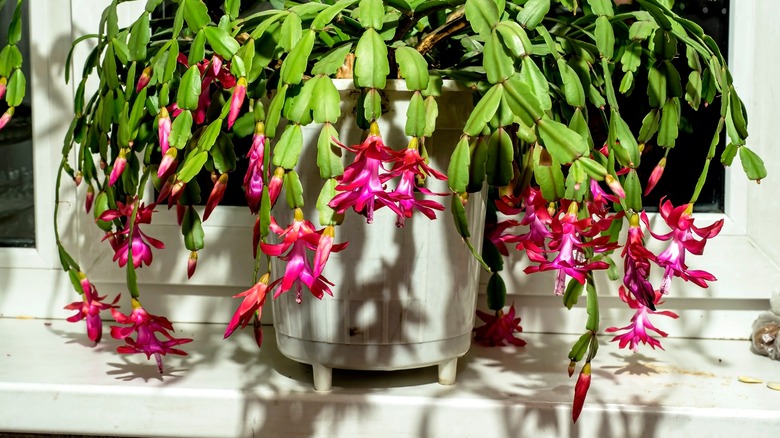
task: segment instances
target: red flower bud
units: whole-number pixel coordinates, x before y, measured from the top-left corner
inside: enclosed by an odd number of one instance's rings
[[[572,418],[573,422],[576,422],[582,410],[587,393],[588,392],[591,380],[591,364],[588,362],[583,366],[577,382],[575,386],[575,391],[572,412]]]
[[[605,176],[605,180],[612,191],[616,195],[621,198],[625,198],[626,194],[620,183],[618,179],[615,178],[608,174]]]
[[[158,170],[157,174],[159,179],[165,179],[169,176],[171,172],[175,171],[177,167],[177,160],[176,160],[178,151],[174,148],[168,148],[161,160]]]
[[[196,269],[198,258],[198,252],[196,251],[192,251],[188,259],[187,264],[187,273],[188,279],[191,278],[194,273]]]
[[[94,190],[93,185],[89,184],[87,189],[87,193],[85,199],[85,209],[87,213],[89,213],[93,204],[95,193],[94,195]]]
[[[651,192],[658,182],[663,174],[665,168],[666,162],[666,157],[663,157],[656,166],[653,170],[650,176],[646,187],[644,192],[644,196],[647,196]]]
[[[137,82],[136,89],[136,93],[140,92],[149,82],[151,78],[151,67],[149,66],[143,69],[143,71]]]
[[[221,201],[223,197],[227,187],[228,179],[228,175],[229,174],[225,173],[220,175],[213,188],[209,196],[206,207],[204,212],[203,221],[207,220],[213,210]]]
[[[126,155],[126,149],[120,149],[119,155],[115,161],[110,174],[109,183],[110,186],[113,186],[124,171],[127,164]]]
[[[0,117],[0,130],[1,130],[5,127],[12,117],[15,111],[14,107],[9,107],[7,111]]]
[[[246,95],[247,87],[247,82],[245,78],[241,76],[238,80],[233,92],[231,99],[229,112],[227,121],[229,130],[231,128],[238,117],[239,112],[242,106]]]
[[[168,111],[165,107],[162,107],[158,115],[158,133],[159,141],[162,153],[166,154],[169,149],[169,137],[171,130],[171,126],[172,126]]]

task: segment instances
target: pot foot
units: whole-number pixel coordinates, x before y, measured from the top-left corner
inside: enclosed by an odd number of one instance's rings
[[[330,391],[332,387],[332,368],[316,363],[312,364],[313,370],[314,387],[316,391]]]
[[[438,380],[440,384],[445,385],[451,385],[455,384],[456,379],[457,365],[457,357],[438,364]]]

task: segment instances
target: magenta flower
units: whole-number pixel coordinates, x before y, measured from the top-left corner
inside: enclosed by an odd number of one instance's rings
[[[84,275],[80,272],[82,291],[82,301],[75,301],[65,306],[64,309],[71,310],[76,310],[79,312],[65,319],[70,322],[77,322],[83,319],[86,320],[88,338],[97,344],[101,340],[102,334],[102,321],[100,317],[100,312],[107,309],[111,309],[119,307],[115,305],[119,299],[119,294],[110,304],[102,302],[107,296],[98,296],[96,287],[90,283]]]
[[[669,311],[657,311],[651,310],[636,299],[622,286],[618,289],[621,300],[628,304],[631,309],[635,309],[636,311],[629,325],[620,328],[614,327],[610,327],[606,329],[606,333],[611,333],[624,330],[627,332],[615,336],[612,341],[618,341],[621,349],[627,346],[633,351],[637,351],[639,343],[648,344],[654,349],[657,347],[663,349],[659,340],[650,335],[647,331],[648,329],[657,333],[662,337],[666,337],[668,334],[656,328],[649,320],[649,315],[654,315],[658,314],[670,317],[674,319],[679,318],[676,313]],[[654,305],[662,304],[660,291],[655,291],[653,301]]]
[[[434,193],[427,189],[417,185],[417,181],[423,181],[428,175],[440,180],[448,179],[445,175],[431,168],[420,155],[416,143],[405,149],[402,161],[397,161],[391,172],[392,175],[400,175],[400,180],[395,190],[389,194],[391,198],[398,202],[398,207],[402,213],[397,216],[397,227],[403,227],[406,218],[411,218],[413,210],[418,210],[430,219],[436,219],[435,210],[444,211],[443,205],[433,200],[416,200],[413,192],[418,191],[425,195],[447,196],[443,193]]]
[[[233,125],[238,117],[239,112],[243,104],[246,95],[247,87],[247,83],[246,78],[242,77],[238,79],[231,97],[230,107],[227,120],[229,130]]]
[[[604,261],[589,262],[585,260],[584,249],[589,246],[597,253],[607,251],[615,248],[617,244],[609,243],[609,236],[601,236],[588,241],[583,241],[584,237],[591,238],[602,230],[597,224],[593,224],[590,218],[577,220],[578,205],[574,202],[570,202],[565,214],[559,214],[553,217],[550,225],[552,237],[548,245],[549,250],[545,251],[538,248],[533,248],[526,244],[526,252],[530,261],[539,264],[526,267],[524,273],[530,273],[558,269],[554,290],[556,295],[563,295],[566,285],[565,280],[567,275],[584,285],[587,273],[599,269],[606,269],[610,266]],[[554,260],[548,261],[544,254],[548,252],[558,252]]]
[[[296,208],[294,221],[285,229],[281,229],[272,217],[270,229],[284,239],[280,244],[274,244],[260,243],[261,249],[266,255],[277,257],[287,262],[284,275],[281,279],[277,279],[269,286],[272,290],[278,285],[273,297],[276,297],[296,286],[296,299],[299,303],[302,299],[301,291],[304,284],[316,298],[321,299],[325,293],[332,295],[329,285],[333,286],[321,273],[330,252],[338,252],[346,247],[348,243],[336,244],[324,244],[320,247],[324,230],[316,231],[312,223],[303,219],[303,212]],[[307,249],[315,252],[316,270],[319,274],[316,275],[307,256]],[[326,236],[328,238],[332,241],[332,237]]]
[[[511,237],[504,238],[505,242],[517,243],[516,248],[520,250],[527,248],[538,251],[544,248],[546,239],[551,238],[552,234],[548,228],[552,221],[547,201],[542,196],[540,190],[529,186],[523,193],[524,215],[519,225],[528,226],[527,233]],[[496,203],[500,211],[502,203]]]
[[[137,82],[136,87],[136,93],[140,92],[143,88],[147,86],[150,81],[151,77],[151,73],[152,71],[151,66],[147,66],[142,72]]]
[[[376,209],[386,206],[402,217],[404,213],[390,194],[386,192],[384,182],[393,176],[385,171],[383,164],[391,165],[399,162],[402,158],[400,153],[385,146],[379,134],[379,129],[376,122],[372,122],[369,136],[362,144],[349,147],[339,144],[341,147],[356,153],[354,161],[345,169],[344,174],[337,178],[339,182],[335,189],[340,192],[330,201],[329,206],[341,214],[351,207],[357,212],[366,216],[368,224],[373,222],[373,214]]]
[[[591,365],[588,361],[583,367],[576,383],[572,411],[572,421],[576,423],[577,420],[581,413],[589,388],[591,381]]]
[[[675,208],[668,199],[661,205],[660,214],[672,231],[662,236],[649,231],[658,240],[671,241],[667,249],[657,256],[656,263],[665,270],[660,289],[663,294],[668,293],[672,276],[677,276],[686,281],[691,281],[703,288],[707,287],[707,281],[716,281],[715,277],[708,272],[700,270],[690,270],[685,262],[686,251],[696,255],[702,255],[707,240],[716,236],[720,231],[724,223],[722,219],[709,226],[700,228],[693,225],[694,220],[691,215],[693,204],[685,204]],[[646,215],[643,211],[640,217],[650,231],[649,222]],[[694,233],[703,239],[698,240],[692,235]]]
[[[110,175],[109,180],[109,185],[113,186],[124,171],[126,167],[127,163],[126,155],[128,151],[123,148],[119,150],[119,154],[117,158],[114,162]]]
[[[154,205],[146,206],[142,203],[138,208],[136,220],[132,229],[127,228],[137,199],[132,200],[127,204],[117,201],[117,209],[107,210],[101,214],[98,220],[108,221],[123,218],[124,228],[112,233],[107,233],[103,240],[109,240],[115,253],[112,261],[118,261],[119,266],[123,267],[127,264],[130,254],[132,254],[134,268],[140,268],[143,264],[150,265],[153,257],[150,245],[158,249],[164,249],[164,244],[160,241],[150,237],[140,230],[140,224],[150,224]]]
[[[171,131],[172,124],[167,110],[165,107],[161,107],[158,116],[158,136],[162,154],[166,154],[169,148],[169,138]]]
[[[0,99],[2,99],[6,92],[7,88],[7,79],[4,77],[0,77]]]
[[[243,300],[231,319],[227,327],[224,336],[226,340],[239,326],[243,329],[256,314],[258,319],[262,316],[262,310],[269,288],[269,283],[270,275],[266,272],[256,284],[249,289],[239,294],[233,296],[233,298],[243,297]]]
[[[606,193],[595,179],[590,179],[590,187],[591,199],[587,200],[588,211],[591,213],[603,218],[607,216],[610,207],[610,203],[618,203],[619,201],[617,196]]]
[[[127,325],[127,327],[111,326],[111,337],[125,341],[125,345],[117,347],[117,352],[124,354],[144,353],[149,360],[153,354],[156,360],[159,372],[163,374],[164,370],[162,358],[165,354],[188,355],[183,351],[174,347],[191,342],[190,338],[174,338],[168,331],[174,331],[172,324],[166,318],[148,313],[141,305],[139,301],[134,298],[132,302],[132,311],[130,315],[125,315],[113,308],[112,315],[117,323]],[[157,333],[163,336],[165,340],[158,339]],[[134,339],[131,337],[134,333],[138,336]]]
[[[525,341],[519,338],[515,337],[515,333],[523,332],[520,323],[521,318],[515,318],[515,309],[513,304],[505,315],[501,309],[493,315],[477,310],[477,315],[485,324],[474,329],[476,341],[484,345],[491,346],[504,346],[508,343],[517,346],[522,346],[527,345]]]
[[[225,174],[220,175],[213,187],[208,199],[204,212],[203,221],[207,220],[213,210],[221,201],[227,188],[228,178],[228,173],[223,173]]]
[[[507,248],[506,243],[514,240],[518,237],[516,235],[503,233],[508,229],[521,225],[519,221],[513,220],[505,220],[498,222],[486,222],[484,231],[486,236],[492,244],[496,247],[500,254],[506,257],[510,255]]]
[[[633,296],[646,307],[655,310],[654,302],[655,296],[655,291],[652,285],[648,279],[651,266],[651,261],[655,262],[656,258],[654,254],[645,248],[643,234],[639,222],[639,215],[633,214],[630,219],[630,223],[627,242],[623,250],[622,255],[624,259],[624,272],[623,283]]]

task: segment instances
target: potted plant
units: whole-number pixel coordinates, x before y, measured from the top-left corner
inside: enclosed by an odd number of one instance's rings
[[[118,27],[116,0],[103,13],[95,48],[85,62],[74,101],[75,112],[64,146],[60,172],[86,188],[85,203],[125,271],[133,311],[126,315],[100,294],[58,238],[59,257],[81,299],[66,307],[77,311],[71,321],[86,319],[89,338],[98,342],[102,331],[100,312],[109,309],[116,323],[110,335],[126,342],[118,352],[154,355],[160,368],[165,354],[187,354],[179,347],[191,340],[173,337],[171,322],[144,309],[135,275],[164,244],[143,232],[158,210],[175,207],[189,256],[188,273],[193,275],[204,240],[203,223],[222,199],[229,181],[240,180],[250,212],[256,216],[254,236],[255,277],[227,328],[226,337],[253,321],[258,344],[262,339],[258,320],[269,294],[286,301],[285,312],[312,304],[306,291],[319,298],[342,291],[323,274],[332,261],[351,250],[342,237],[359,228],[357,221],[389,220],[393,224],[439,221],[447,202],[453,219],[445,253],[461,251],[492,274],[486,292],[491,313],[477,312],[484,324],[474,330],[479,342],[523,344],[514,334],[521,329],[513,306],[506,310],[506,289],[500,275],[508,243],[527,253],[529,265],[525,272],[556,271],[553,290],[571,308],[584,293],[589,314],[584,333],[568,352],[570,377],[583,361],[575,388],[573,420],[579,415],[590,383],[590,371],[600,330],[594,272],[605,269],[620,286],[620,298],[637,313],[626,328],[608,328],[621,347],[660,346],[648,317],[653,314],[676,315],[658,309],[675,276],[706,288],[713,274],[687,268],[686,253],[701,254],[707,240],[717,235],[723,222],[698,228],[692,213],[725,128],[729,141],[718,159],[728,166],[738,154],[748,178],[758,181],[767,175],[760,158],[745,146],[748,120],[718,46],[698,25],[671,12],[673,0],[509,0],[352,0],[297,2],[149,0],[137,20],[127,28]],[[702,172],[688,202],[677,206],[666,199],[659,208],[668,230],[651,230],[642,202],[661,177],[667,160],[675,160],[675,141],[686,112],[711,104],[720,107],[718,124],[705,159],[688,165]],[[5,92],[7,121],[25,88],[16,44],[19,16],[11,24],[9,44],[0,55],[0,94]],[[442,79],[468,104],[455,135],[434,137],[454,125],[442,123]],[[641,181],[637,169],[651,145],[665,152],[647,181]],[[629,123],[624,98],[631,95],[644,102],[648,111],[640,123]],[[383,125],[395,102],[387,96],[399,90],[406,95],[400,121]],[[670,242],[668,249],[656,255],[645,247],[646,237]],[[476,269],[462,268],[463,259],[441,264],[476,280]],[[465,213],[469,208],[475,220],[487,216],[483,240]],[[661,284],[652,284],[648,277],[653,266],[664,272]],[[460,333],[471,333],[474,319],[459,318]],[[166,20],[151,18],[164,5],[172,12]],[[363,136],[339,132],[344,124],[357,127]],[[209,191],[203,216],[194,205]],[[87,93],[89,78],[100,80],[95,93]],[[347,256],[334,273],[353,269]],[[427,236],[414,236],[412,243],[425,243]],[[430,188],[437,181],[446,181],[446,187]],[[289,315],[276,312],[277,323]],[[436,156],[447,150],[444,163]]]

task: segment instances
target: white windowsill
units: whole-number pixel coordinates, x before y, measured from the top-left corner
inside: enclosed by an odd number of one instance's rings
[[[760,384],[739,383],[736,377],[746,375],[765,380],[780,381],[780,363],[750,353],[747,341],[672,339],[664,340],[667,351],[641,350],[638,355],[616,349],[616,345],[604,345],[594,365],[593,383],[579,423],[571,425],[570,406],[575,378],[566,377],[567,351],[574,335],[524,334],[528,347],[487,348],[476,346],[459,363],[458,384],[447,388],[436,383],[435,368],[393,372],[335,372],[332,392],[316,394],[311,387],[311,368],[285,359],[275,348],[273,328],[266,328],[264,351],[259,353],[249,333],[237,333],[236,339],[222,341],[222,325],[178,324],[178,336],[195,336],[187,358],[167,357],[165,375],[160,378],[153,363],[140,355],[124,356],[112,352],[118,343],[106,334],[100,346],[90,349],[81,325],[58,320],[0,319],[0,431],[146,436],[289,436],[397,437],[612,436],[775,436],[780,419],[780,393]]]

